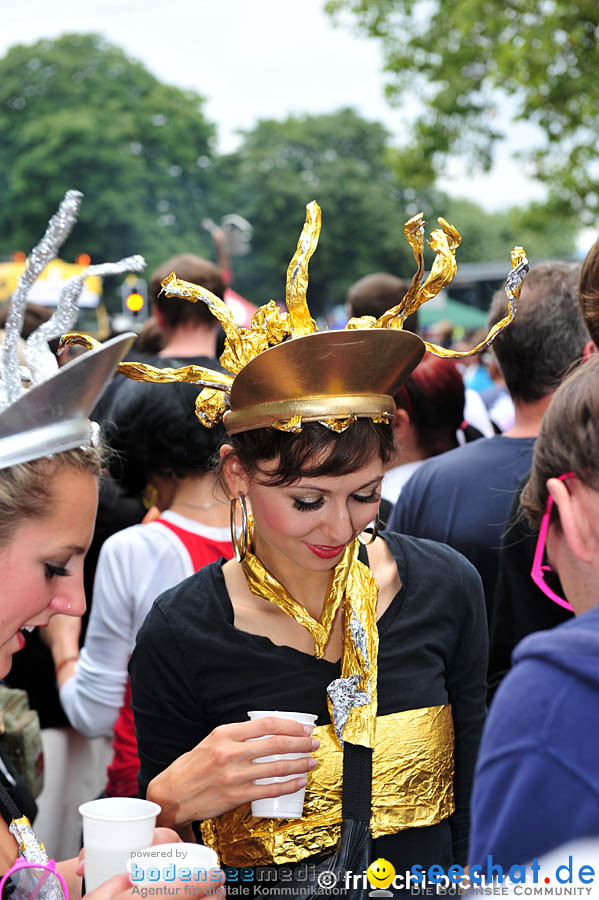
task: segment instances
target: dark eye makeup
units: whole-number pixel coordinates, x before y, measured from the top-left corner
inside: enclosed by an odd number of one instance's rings
[[[323,503],[323,498],[321,497],[318,499],[311,502],[304,501],[298,498],[293,498],[293,505],[295,509],[302,511],[313,511],[321,507]],[[350,496],[359,503],[370,504],[380,501],[380,497],[378,490],[367,495],[362,495],[356,494]]]
[[[65,577],[71,574],[65,567],[46,562],[44,565],[46,578],[50,579],[56,576],[61,577]]]
[[[302,511],[313,511],[317,509],[321,506],[323,502],[323,498],[321,496],[318,500],[311,502],[302,501],[298,498],[293,498],[293,505],[295,509]]]
[[[368,495],[352,495],[353,499],[359,502],[367,504],[378,502],[380,501],[380,493],[375,491]]]

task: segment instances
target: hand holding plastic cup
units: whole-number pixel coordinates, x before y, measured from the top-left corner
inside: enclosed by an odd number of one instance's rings
[[[251,805],[252,815],[257,817],[280,818],[301,818],[303,811],[305,787],[295,792],[278,797],[260,799],[252,801]],[[317,719],[317,715],[296,712],[278,711],[249,711],[248,716],[252,721],[268,717],[291,720],[313,729]],[[255,763],[304,758],[310,754],[298,753],[286,753],[254,758]],[[286,776],[258,779],[254,782],[258,785],[287,782],[298,777],[296,774]],[[253,740],[262,740],[273,735],[265,735]]]
[[[78,807],[83,819],[83,840],[85,851],[84,869],[85,873],[86,891],[90,892],[115,875],[127,872],[127,864],[132,852],[148,847],[152,842],[157,815],[162,810],[158,804],[137,798],[106,798],[87,802]]]
[[[218,858],[215,851],[201,844],[178,842],[150,846],[133,852],[126,865],[132,884],[147,884],[159,881],[171,882],[183,876],[185,880],[207,884],[219,882],[222,875],[218,867]]]

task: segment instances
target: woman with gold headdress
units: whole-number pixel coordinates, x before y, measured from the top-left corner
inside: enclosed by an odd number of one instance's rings
[[[344,331],[317,333],[306,304],[307,263],[317,244],[321,210],[310,203],[306,223],[287,274],[287,316],[271,302],[257,311],[249,331],[237,331],[220,300],[172,275],[162,283],[166,294],[206,302],[226,328],[227,342],[221,361],[235,378],[195,370],[193,378],[207,386],[197,400],[198,417],[208,426],[223,417],[230,441],[221,449],[221,476],[234,510],[241,507],[242,535],[233,534],[237,559],[210,565],[158,599],[140,632],[130,667],[140,762],[140,792],[162,804],[162,823],[189,830],[218,850],[222,864],[231,867],[294,866],[333,854],[339,844],[349,795],[357,788],[367,799],[366,823],[374,842],[370,858],[385,857],[399,872],[416,864],[447,866],[466,857],[471,774],[485,711],[486,625],[480,578],[468,562],[447,546],[392,534],[362,534],[377,512],[384,466],[392,450],[393,394],[424,354],[425,343],[400,329],[404,318],[453,278],[459,233],[444,221],[430,239],[437,256],[432,271],[422,285],[423,216],[410,220],[405,229],[419,267],[405,300],[379,319],[353,319]],[[302,819],[263,819],[251,817],[250,801],[297,791],[307,781],[306,799]],[[279,719],[245,722],[249,709],[304,711],[319,716],[313,738],[296,723]],[[280,784],[257,785],[266,763],[252,763],[253,757],[288,752],[306,754],[301,759],[277,762],[276,776],[297,776]],[[522,251],[516,257],[508,294],[510,312],[489,338],[511,320],[526,262]],[[360,757],[358,785],[342,772],[350,757]],[[263,736],[260,752],[248,739]],[[449,351],[427,345],[432,352],[450,356]]]

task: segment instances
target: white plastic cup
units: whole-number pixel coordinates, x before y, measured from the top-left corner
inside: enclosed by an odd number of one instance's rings
[[[84,863],[86,891],[90,892],[115,875],[125,873],[131,852],[147,847],[151,844],[157,816],[161,809],[158,804],[137,798],[116,798],[99,799],[87,802],[78,807],[83,819],[83,840],[85,851]]]
[[[251,806],[252,815],[256,817],[271,818],[287,818],[294,819],[302,817],[305,792],[305,786],[296,792],[277,797],[260,799],[252,801]],[[268,717],[292,720],[314,729],[318,715],[297,712],[260,710],[247,712],[252,721]],[[299,753],[287,753],[255,758],[253,762],[258,763],[280,760],[305,758],[311,754]],[[301,776],[295,774],[286,776],[258,779],[254,783],[258,785],[287,782]],[[273,735],[267,735],[252,740],[262,740]]]
[[[218,858],[216,852],[202,844],[175,842],[147,847],[133,852],[126,865],[133,885],[150,885],[159,881],[171,882],[184,874],[186,880],[191,879],[191,884],[209,882],[213,880],[208,870],[218,868]],[[190,873],[184,872],[188,868]]]

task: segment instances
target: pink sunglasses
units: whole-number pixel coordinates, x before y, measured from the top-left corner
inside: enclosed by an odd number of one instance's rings
[[[545,582],[546,573],[554,571],[550,565],[542,565],[543,556],[544,556],[549,524],[554,501],[552,495],[549,494],[545,513],[542,519],[535,551],[531,573],[531,578],[544,594],[550,598],[553,602],[570,611],[575,612],[573,608],[569,602],[554,592]],[[563,481],[569,478],[577,477],[575,473],[571,472],[559,476],[559,480]]]
[[[0,900],[68,900],[68,891],[66,883],[63,878],[56,869],[54,860],[49,860],[47,864],[42,864],[29,862],[23,858],[18,858],[0,880]]]

